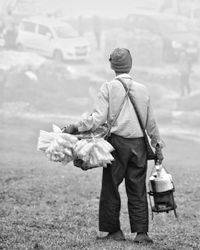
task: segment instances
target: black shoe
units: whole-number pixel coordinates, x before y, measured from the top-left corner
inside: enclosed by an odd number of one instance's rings
[[[97,240],[110,240],[121,241],[125,241],[125,237],[122,231],[120,230],[116,231],[118,232],[111,233],[107,233],[109,234],[103,237],[101,237],[97,236]]]
[[[149,237],[147,233],[137,233],[137,234],[134,240],[135,243],[147,243],[145,244],[149,243],[153,243],[153,240]]]

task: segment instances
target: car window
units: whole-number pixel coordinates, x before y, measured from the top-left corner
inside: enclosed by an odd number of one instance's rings
[[[54,29],[56,33],[59,38],[69,38],[76,37],[78,36],[78,32],[75,30],[69,25],[62,25],[64,26],[60,26],[54,27]]]
[[[38,33],[42,35],[47,35],[48,33],[52,34],[51,31],[47,26],[43,25],[39,25],[38,29]]]
[[[35,30],[36,24],[35,24],[31,22],[24,21],[22,25],[24,30],[30,32],[34,32]]]

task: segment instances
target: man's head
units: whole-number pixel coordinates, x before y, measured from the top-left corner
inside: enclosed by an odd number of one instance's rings
[[[131,69],[132,65],[132,57],[128,49],[122,48],[116,48],[111,54],[109,60],[111,64],[111,68],[115,71],[116,74],[129,73]]]

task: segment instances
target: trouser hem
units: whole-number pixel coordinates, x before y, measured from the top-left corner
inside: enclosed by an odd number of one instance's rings
[[[139,227],[135,228],[131,228],[131,233],[145,232],[148,232],[148,227]]]
[[[99,231],[103,232],[114,233],[120,230],[120,227],[113,228],[99,227]]]

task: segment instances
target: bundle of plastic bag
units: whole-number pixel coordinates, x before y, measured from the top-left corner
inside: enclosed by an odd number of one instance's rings
[[[114,149],[111,144],[102,138],[95,138],[91,139],[83,139],[78,141],[74,149],[74,156],[78,159],[82,160],[86,166],[90,167],[94,167],[98,166],[101,167],[107,167],[107,164],[110,164],[114,159],[111,153]]]
[[[38,139],[37,151],[38,150],[44,152],[46,156],[49,160],[57,162],[61,162],[64,164],[66,164],[73,160],[73,150],[78,140],[75,136],[66,133],[62,133],[61,129],[57,126],[53,124],[53,132],[48,132],[41,130],[40,131],[40,135]]]

